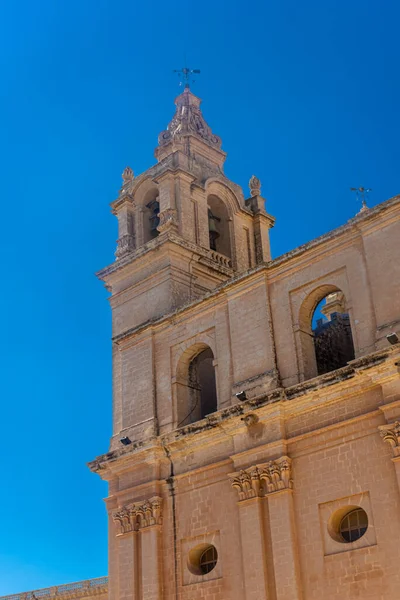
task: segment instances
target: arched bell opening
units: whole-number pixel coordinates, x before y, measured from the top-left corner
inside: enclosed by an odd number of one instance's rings
[[[157,237],[159,234],[157,227],[158,227],[160,221],[159,216],[160,208],[159,201],[158,190],[153,190],[151,194],[150,193],[150,198],[146,198],[146,202],[144,208],[143,216],[144,226],[144,241],[145,243]]]
[[[210,195],[207,200],[208,208],[208,217],[209,239],[210,249],[211,249],[232,259],[231,242],[231,237],[229,213],[225,204],[218,196]]]

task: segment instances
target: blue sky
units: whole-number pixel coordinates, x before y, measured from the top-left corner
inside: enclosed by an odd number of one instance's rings
[[[278,219],[271,236],[274,257],[348,221],[360,208],[348,188],[361,185],[373,188],[369,203],[376,204],[400,192],[399,58],[398,27],[400,8],[396,1],[316,1],[188,2],[77,0],[59,1],[3,0],[0,9],[0,57],[1,205],[2,295],[1,381],[2,491],[0,498],[0,595],[107,574],[107,540],[104,498],[106,486],[86,468],[86,462],[108,449],[111,411],[110,313],[105,290],[92,273],[112,262],[117,231],[108,206],[120,189],[120,173],[128,163],[137,174],[152,165],[157,136],[173,115],[178,80],[171,70],[182,65],[185,51],[190,65],[203,71],[192,91],[202,97],[204,115],[228,153],[226,175],[246,188],[252,173],[260,177],[268,211]]]

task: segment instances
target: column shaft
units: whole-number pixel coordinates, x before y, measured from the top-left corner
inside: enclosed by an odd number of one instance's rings
[[[142,596],[143,600],[161,600],[163,596],[162,589],[162,573],[161,550],[161,531],[159,525],[155,525],[141,529],[141,547],[142,557],[141,564],[142,586]]]
[[[295,519],[292,493],[290,489],[286,489],[268,495],[268,500],[273,556],[277,600],[301,600],[302,597],[300,575],[299,559],[296,541]]]
[[[139,600],[138,591],[138,567],[137,538],[138,534],[136,532],[132,532],[117,538],[118,544],[118,564],[119,596],[118,600]]]
[[[245,596],[246,600],[269,600],[267,580],[266,555],[262,506],[262,500],[259,498],[252,498],[252,499],[239,502],[239,510],[242,546],[243,568]]]

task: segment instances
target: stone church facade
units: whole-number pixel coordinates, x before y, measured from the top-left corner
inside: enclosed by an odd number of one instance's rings
[[[108,452],[90,463],[90,469],[108,482],[109,548],[108,598],[112,600],[314,600],[397,599],[400,593],[400,233],[400,197],[395,197],[371,209],[364,208],[346,224],[272,261],[268,236],[275,219],[266,211],[258,178],[251,177],[249,197],[222,173],[226,154],[201,113],[199,100],[188,88],[176,99],[176,113],[155,149],[157,164],[138,177],[127,167],[119,196],[111,205],[120,227],[115,262],[97,274],[111,293],[113,332],[113,434]],[[317,306],[323,319],[314,324]]]

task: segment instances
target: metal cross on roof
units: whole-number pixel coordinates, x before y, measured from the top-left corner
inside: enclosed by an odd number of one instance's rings
[[[357,199],[361,200],[362,204],[362,208],[367,207],[366,200],[366,195],[373,190],[370,188],[365,188],[361,186],[362,187],[354,188],[350,188],[350,190],[356,193]]]
[[[192,75],[195,74],[200,74],[200,70],[198,69],[191,69],[187,67],[183,67],[183,68],[176,70],[174,68],[173,72],[178,74],[178,75],[181,79],[180,85],[181,85],[185,84],[185,88],[189,88],[190,87],[189,83]],[[194,82],[194,80],[193,80],[190,82]]]

